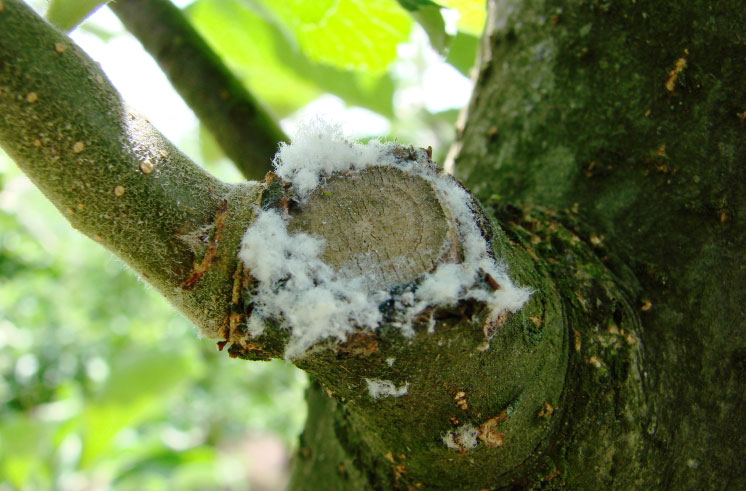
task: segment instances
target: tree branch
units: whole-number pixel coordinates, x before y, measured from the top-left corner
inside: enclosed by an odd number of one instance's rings
[[[217,219],[222,217],[227,227],[245,228],[249,206],[234,206],[237,202],[254,199],[256,185],[229,186],[215,179],[195,165],[145,120],[127,108],[96,63],[65,36],[36,15],[27,5],[17,0],[5,0],[0,15],[0,111],[0,144],[75,228],[114,252],[151,283],[196,324],[214,332],[223,320],[228,307],[230,278],[235,261],[225,260],[192,289],[180,288],[193,273],[193,263],[210,249],[208,237]],[[234,246],[230,257],[234,257],[240,234],[233,240],[224,240],[214,255]]]
[[[266,111],[224,64],[184,16],[181,11],[167,0],[121,0],[108,4],[131,33],[139,39],[145,49],[152,55],[178,92],[210,131],[227,156],[232,159],[244,175],[250,179],[260,179],[271,169],[271,162],[280,141],[286,141],[287,137]]]

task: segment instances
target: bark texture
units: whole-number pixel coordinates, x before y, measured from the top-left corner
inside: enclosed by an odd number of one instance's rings
[[[746,304],[746,172],[746,93],[743,89],[746,72],[745,10],[739,1],[629,2],[490,1],[490,26],[485,37],[478,85],[463,133],[455,172],[481,198],[527,206],[543,205],[554,210],[569,210],[586,224],[600,257],[617,257],[632,270],[635,281],[612,260],[604,261],[634,291],[642,322],[645,399],[652,410],[644,436],[654,452],[637,487],[692,488],[741,488],[745,486],[746,427],[742,416],[746,407],[746,326],[743,309]],[[563,477],[570,484],[618,464],[612,461],[598,469],[569,466]],[[604,485],[618,484],[625,475],[615,472]],[[597,439],[597,447],[615,445],[611,440]]]

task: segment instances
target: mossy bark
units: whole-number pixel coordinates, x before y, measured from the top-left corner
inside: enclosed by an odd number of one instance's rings
[[[484,41],[482,66],[454,169],[480,198],[576,211],[592,232],[593,240],[630,267],[627,273],[614,263],[606,263],[632,290],[642,321],[645,394],[652,411],[646,437],[655,452],[647,463],[651,480],[641,480],[638,487],[739,488],[746,486],[746,425],[742,416],[746,403],[746,266],[746,166],[746,35],[746,13],[741,2],[661,2],[628,0],[616,2],[584,1],[491,1],[490,26]],[[598,470],[570,465],[566,476],[590,476]],[[597,446],[613,444],[598,439]]]
[[[615,263],[629,279],[631,273],[602,245],[593,246],[593,234],[575,214],[538,209],[523,210],[492,202],[486,212],[505,223],[492,240],[496,254],[510,264],[512,277],[537,289],[525,309],[505,319],[487,345],[483,325],[474,321],[468,303],[434,313],[434,333],[422,327],[411,341],[387,333],[359,344],[370,349],[336,349],[312,354],[297,363],[321,383],[308,388],[309,415],[291,489],[316,489],[334,475],[340,489],[436,488],[443,489],[485,489],[515,486],[569,486],[589,489],[607,486],[644,487],[656,482],[657,470],[649,465],[653,447],[648,436],[654,417],[648,404],[640,337],[640,322],[633,300],[635,293],[608,266]],[[401,398],[374,400],[366,393],[363,377],[376,377],[410,383],[409,392]],[[482,433],[475,448],[448,449],[443,438],[467,423],[498,440]],[[396,358],[390,367],[385,361]]]

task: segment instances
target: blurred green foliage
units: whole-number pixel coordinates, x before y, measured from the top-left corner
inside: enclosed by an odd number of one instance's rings
[[[0,164],[0,398],[0,489],[104,489],[115,484],[118,489],[248,489],[253,469],[240,450],[256,435],[275,434],[292,450],[304,419],[304,374],[284,362],[252,363],[238,362],[217,351],[214,343],[196,340],[195,330],[159,296],[101,247],[76,232],[3,155]]]
[[[267,467],[282,468],[294,447],[305,417],[305,375],[281,361],[248,363],[230,359],[210,342],[196,341],[195,330],[159,296],[98,245],[75,232],[4,155],[0,155],[0,461],[0,490],[195,489],[275,489],[283,485],[282,475],[269,475]],[[389,119],[392,138],[435,147],[436,157],[442,158],[451,140],[458,109],[430,113],[423,104],[395,105],[397,94],[421,89],[427,67],[426,45],[411,42],[419,22],[431,46],[462,74],[470,73],[485,15],[482,0],[327,0],[316,2],[293,0],[195,0],[183,10],[214,49],[277,117],[289,116],[324,93],[332,93],[349,105],[363,107]],[[198,152],[211,171],[225,174],[226,161],[208,133],[199,128],[181,142]],[[75,25],[99,2],[88,0],[55,0],[50,15],[60,23]],[[459,9],[458,33],[448,36],[439,8],[443,6]],[[119,34],[86,22],[80,27],[108,42]],[[417,48],[404,53],[400,48],[406,41]]]

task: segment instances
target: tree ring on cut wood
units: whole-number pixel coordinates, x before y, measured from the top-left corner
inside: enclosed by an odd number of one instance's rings
[[[421,176],[407,173],[394,167],[371,166],[359,171],[350,171],[328,177],[299,208],[293,211],[288,227],[290,233],[304,232],[323,239],[326,244],[320,258],[342,277],[348,279],[360,278],[368,291],[386,289],[396,285],[410,283],[422,274],[432,272],[440,262],[456,250],[456,228],[448,212],[444,210],[431,184]]]

